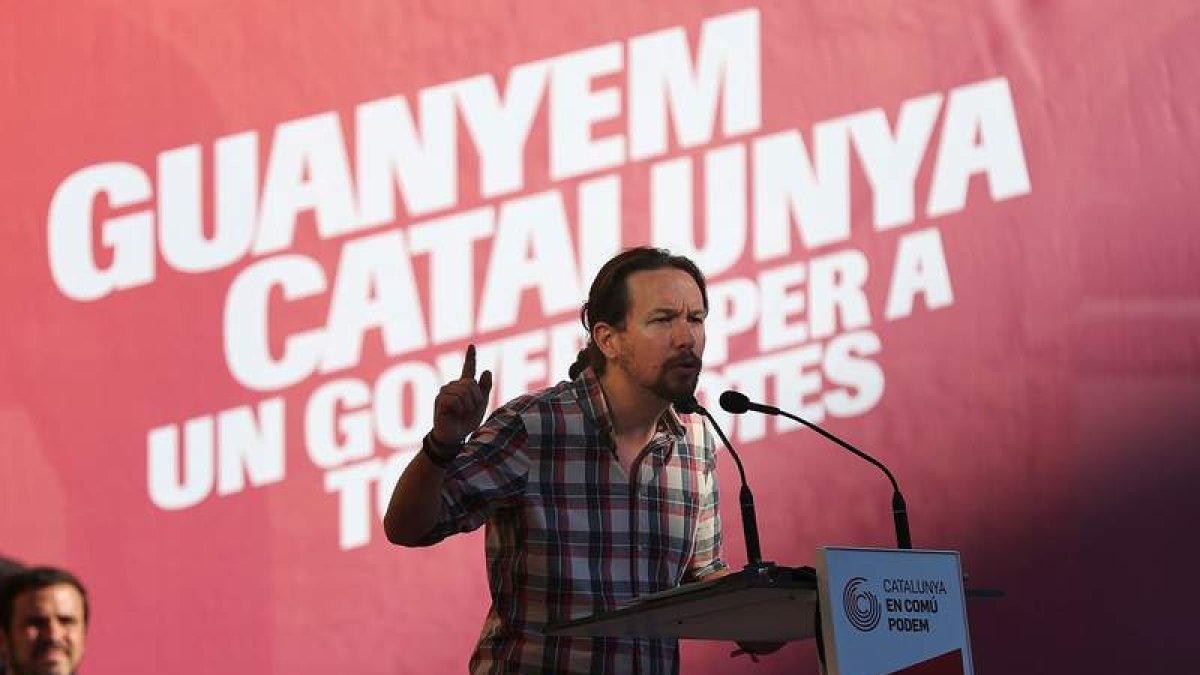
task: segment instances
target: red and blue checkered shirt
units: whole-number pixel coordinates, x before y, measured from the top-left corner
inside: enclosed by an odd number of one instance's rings
[[[448,468],[442,491],[442,512],[438,523],[425,539],[427,544],[486,525],[486,558],[492,603],[470,664],[471,673],[678,673],[678,644],[672,639],[583,638],[544,636],[545,626],[616,609],[642,595],[669,589],[723,569],[714,444],[699,418],[678,415],[670,408],[659,421],[657,432],[627,474],[617,460],[608,410],[597,377],[589,368],[573,381],[518,398],[495,411]]]

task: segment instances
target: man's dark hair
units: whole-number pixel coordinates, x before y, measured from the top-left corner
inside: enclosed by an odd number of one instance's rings
[[[13,559],[0,555],[0,586],[10,576],[25,569],[25,566]]]
[[[72,585],[80,594],[83,602],[84,626],[88,626],[90,619],[90,609],[87,592],[82,583],[71,573],[58,568],[44,566],[25,569],[5,579],[0,587],[0,629],[10,636],[15,608],[16,597],[28,591],[37,590],[60,584]]]
[[[592,327],[599,323],[606,323],[619,330],[624,330],[630,302],[627,278],[635,272],[672,268],[686,272],[694,279],[700,290],[706,311],[709,305],[704,275],[693,261],[683,256],[675,255],[664,249],[643,246],[629,249],[612,258],[600,269],[591,285],[587,301],[581,309],[581,321],[589,336],[586,347],[580,351],[574,364],[570,367],[569,377],[573,379],[589,365],[598,376],[604,373],[606,361],[603,353],[591,338]]]
[[[3,596],[3,588],[9,577],[10,577],[26,568],[16,560],[0,555],[0,596]],[[5,663],[0,660],[0,675],[4,675],[7,671]],[[10,634],[6,623],[4,626],[0,627],[0,633]]]

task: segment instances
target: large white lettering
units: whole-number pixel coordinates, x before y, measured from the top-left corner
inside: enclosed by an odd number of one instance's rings
[[[151,211],[144,209],[107,219],[101,225],[101,244],[112,251],[112,262],[105,268],[93,256],[94,233],[93,222],[95,204],[103,198],[110,209],[141,205],[152,197],[151,185],[145,171],[129,163],[104,163],[82,169],[69,176],[56,190],[50,205],[48,221],[48,243],[51,274],[60,291],[69,298],[80,301],[98,300],[114,291],[148,283],[154,279],[154,219]]]
[[[667,148],[667,110],[682,149],[710,142],[713,138],[718,107],[721,112],[722,130],[726,138],[756,130],[761,126],[761,91],[759,13],[755,8],[709,19],[702,26],[695,69],[692,63],[686,35],[682,28],[672,28],[632,39],[629,43],[629,120],[630,158],[636,160],[663,154]]]

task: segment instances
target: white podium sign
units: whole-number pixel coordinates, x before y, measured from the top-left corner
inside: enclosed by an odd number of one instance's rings
[[[960,561],[956,551],[896,550],[826,547],[817,551],[817,571],[826,667],[828,675],[877,675],[883,673],[904,673],[973,675]]]

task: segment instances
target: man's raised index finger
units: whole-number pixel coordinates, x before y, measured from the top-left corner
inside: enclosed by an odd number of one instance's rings
[[[461,377],[464,378],[468,378],[474,380],[476,369],[476,352],[475,345],[472,344],[468,346],[465,357]]]

